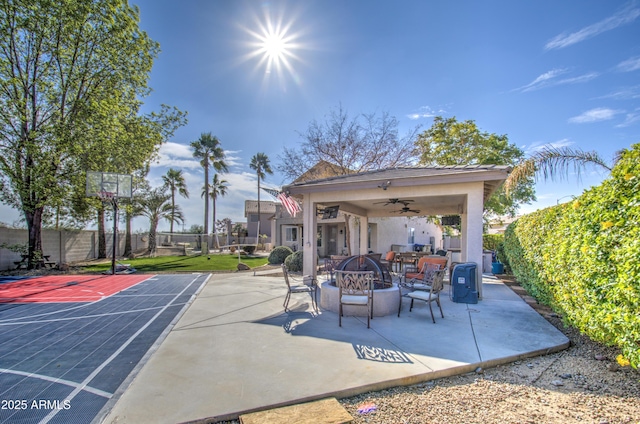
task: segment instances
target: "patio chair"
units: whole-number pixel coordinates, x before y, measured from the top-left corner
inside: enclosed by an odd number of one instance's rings
[[[401,252],[396,255],[396,271],[401,274],[406,267],[415,266],[417,258],[416,252]]]
[[[312,299],[312,306],[316,312],[318,312],[317,301],[317,283],[316,279],[310,276],[305,276],[292,274],[287,268],[285,264],[282,264],[283,275],[287,286],[287,293],[283,305],[286,312],[288,312],[288,306],[292,294],[297,293],[309,293]]]
[[[398,317],[400,316],[402,305],[403,297],[409,293],[418,290],[427,291],[431,289],[434,277],[437,271],[442,270],[441,265],[442,264],[424,261],[422,267],[419,273],[409,273],[409,278],[404,280],[401,278],[398,283],[399,294],[400,298],[399,300]]]
[[[389,271],[394,271],[393,266],[394,262],[395,264],[396,252],[394,251],[390,251],[386,253],[385,258],[380,260],[382,264],[386,265]]]
[[[447,259],[446,257],[432,255],[421,257],[418,261],[417,266],[406,266],[403,276],[404,283],[412,284],[418,280],[423,280],[424,278],[423,270],[428,269],[424,267],[428,264],[430,265],[429,269],[432,269],[437,266],[436,270],[437,269],[446,269]]]
[[[339,288],[339,326],[341,326],[341,321],[343,314],[343,305],[358,306],[362,306],[367,308],[367,328],[370,328],[370,321],[373,315],[373,277],[374,273],[371,271],[344,271],[336,270],[336,284]]]
[[[431,302],[436,302],[440,310],[442,319],[444,316],[440,300],[440,293],[443,288],[443,283],[445,270],[443,269],[435,272],[433,278],[431,286],[429,290],[422,290],[411,292],[406,296],[411,297],[410,312],[411,312],[414,304],[414,300],[420,300],[428,303],[432,318],[433,323],[436,323]]]

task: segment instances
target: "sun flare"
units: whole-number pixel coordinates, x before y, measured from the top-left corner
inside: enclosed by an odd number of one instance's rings
[[[289,46],[285,37],[285,34],[280,32],[271,32],[261,37],[260,44],[260,53],[262,53],[267,62],[266,71],[269,74],[273,65],[279,68],[281,64],[286,64],[289,53]]]
[[[271,79],[269,75],[274,74],[280,81],[287,73],[297,79],[293,64],[301,59],[295,54],[301,47],[299,40],[300,34],[291,29],[295,21],[293,16],[290,21],[285,21],[281,15],[273,14],[267,9],[262,17],[255,16],[253,29],[244,28],[252,40],[248,45],[251,50],[244,58],[248,60],[257,60],[256,71],[264,72],[265,78]]]

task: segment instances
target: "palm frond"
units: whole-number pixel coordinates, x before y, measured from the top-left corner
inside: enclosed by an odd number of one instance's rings
[[[532,177],[537,178],[541,175],[543,180],[568,178],[570,169],[574,169],[573,170],[579,179],[581,171],[588,165],[595,165],[605,169],[610,172],[612,168],[609,164],[600,157],[596,151],[585,151],[578,149],[574,149],[567,147],[556,147],[547,145],[524,160],[514,168],[504,184],[507,195],[521,182]]]

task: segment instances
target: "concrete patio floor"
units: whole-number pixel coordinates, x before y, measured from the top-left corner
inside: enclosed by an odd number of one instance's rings
[[[492,276],[485,275],[483,297],[477,304],[454,303],[449,298],[447,284],[441,296],[445,319],[436,312],[436,324],[432,323],[428,305],[420,301],[409,313],[409,299],[405,299],[401,316],[375,317],[367,330],[365,318],[343,317],[343,327],[338,327],[338,314],[322,310],[315,315],[308,294],[293,295],[288,314],[283,311],[282,303],[286,292],[283,277],[255,276],[250,273],[213,274],[204,288],[115,404],[108,405],[101,415],[106,423],[174,423],[235,418],[244,413],[333,396],[338,398],[399,385],[411,384],[472,371],[479,367],[487,368],[522,358],[560,350],[569,346],[569,340],[528,305],[509,288]]]

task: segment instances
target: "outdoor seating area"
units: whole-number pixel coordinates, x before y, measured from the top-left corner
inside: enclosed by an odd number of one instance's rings
[[[411,312],[406,308],[399,319],[395,314],[373,318],[370,330],[366,326],[366,317],[343,317],[339,327],[337,313],[320,307],[317,314],[308,294],[292,296],[286,312],[281,307],[287,294],[282,276],[231,273],[213,276],[134,380],[104,420],[109,422],[126,417],[127,422],[177,422],[204,421],[211,416],[219,420],[238,418],[239,414],[335,396],[343,397],[404,384],[413,384],[472,371],[479,367],[487,368],[538,354],[561,350],[568,346],[569,340],[502,283],[486,275],[484,300],[476,305],[453,302],[447,294],[446,277],[440,299],[445,318],[436,319],[437,326],[428,322],[431,315],[427,304],[416,300]],[[398,293],[395,289],[395,305],[397,309]],[[203,403],[202,399],[217,399]]]

